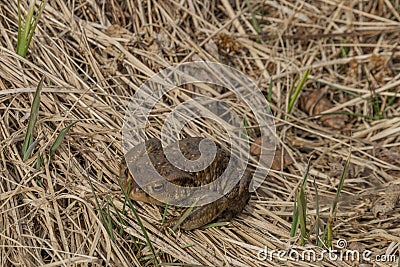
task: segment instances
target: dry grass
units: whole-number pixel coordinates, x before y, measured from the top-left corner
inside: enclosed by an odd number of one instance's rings
[[[16,56],[18,10],[15,0],[0,3],[0,114],[1,118],[0,143],[0,266],[47,266],[129,266],[152,265],[151,253],[138,224],[130,211],[127,216],[118,214],[115,208],[122,209],[124,199],[116,181],[119,163],[122,156],[121,133],[125,106],[140,84],[160,70],[176,63],[202,59],[216,61],[230,65],[250,76],[264,92],[268,93],[269,81],[273,81],[271,106],[276,118],[278,142],[292,157],[294,164],[282,171],[273,171],[251,200],[243,214],[224,227],[171,234],[159,230],[162,211],[153,206],[137,203],[137,208],[161,262],[195,264],[210,266],[275,266],[280,263],[289,266],[354,266],[354,262],[324,260],[317,263],[286,261],[257,260],[258,249],[265,246],[274,250],[293,248],[302,251],[297,241],[289,238],[294,193],[301,180],[309,158],[314,155],[308,189],[310,227],[315,223],[314,192],[312,182],[315,177],[322,203],[331,203],[345,160],[351,150],[351,169],[343,188],[344,205],[339,206],[334,229],[334,239],[344,238],[354,249],[370,249],[375,254],[399,255],[400,233],[400,208],[396,203],[400,172],[400,121],[399,114],[400,62],[398,40],[400,29],[399,0],[359,1],[315,0],[309,1],[250,1],[260,32],[256,32],[246,1],[114,1],[49,1],[39,23],[26,60]],[[297,74],[302,75],[307,68],[311,68],[311,74],[302,95],[317,90],[326,90],[328,99],[335,104],[326,112],[346,112],[351,114],[344,128],[336,129],[323,125],[318,117],[311,118],[296,106],[286,120],[282,120],[287,109],[289,90]],[[27,125],[30,107],[37,84],[43,75],[47,79],[41,97],[40,111],[35,136],[44,138],[39,143],[40,154],[45,156],[59,131],[71,123],[77,121],[56,153],[40,170],[34,169],[34,159],[22,162],[20,151]],[[112,239],[103,224],[88,178],[92,183],[100,205],[114,221]],[[181,90],[168,100],[171,107],[191,97],[191,93]],[[391,193],[393,205],[379,215],[377,205],[384,202],[385,193]],[[320,206],[320,217],[326,221],[330,204]],[[155,136],[160,127],[155,120],[150,132]],[[216,90],[210,94],[219,98],[223,92]],[[123,216],[127,226],[121,225],[118,216]],[[389,264],[374,262],[377,267]]]

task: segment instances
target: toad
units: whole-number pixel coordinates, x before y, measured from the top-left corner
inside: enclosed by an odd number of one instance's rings
[[[214,181],[223,173],[228,164],[230,158],[229,153],[218,145],[214,159],[208,167],[198,172],[191,172],[180,169],[169,162],[163,151],[162,145],[160,140],[153,138],[146,141],[144,146],[141,149],[136,147],[129,151],[122,161],[120,168],[120,178],[122,189],[126,191],[130,198],[136,201],[161,205],[166,205],[151,196],[147,192],[154,196],[164,194],[168,187],[165,181],[166,180],[173,184],[186,187],[196,187],[204,185]],[[191,212],[180,225],[180,229],[189,230],[198,228],[215,221],[228,221],[241,212],[250,199],[249,186],[251,179],[251,174],[247,169],[243,176],[235,186],[223,196],[213,202],[200,206],[195,206]],[[148,169],[143,156],[145,147],[149,158],[152,164],[157,171],[165,180],[161,181],[154,181],[146,186],[146,191],[139,187],[133,178],[127,164],[134,166],[136,174],[146,173],[145,169]],[[199,158],[201,154],[199,148],[200,142],[205,138],[199,137],[189,137],[179,140],[179,147],[182,154],[187,160],[195,160]],[[174,217],[167,225],[171,225],[179,219]]]

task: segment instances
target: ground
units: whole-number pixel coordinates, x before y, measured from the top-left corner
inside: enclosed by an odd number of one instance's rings
[[[400,123],[399,112],[400,58],[398,40],[400,29],[399,0],[359,1],[320,0],[232,1],[226,0],[150,1],[69,1],[53,0],[46,4],[25,59],[16,54],[18,27],[18,1],[0,2],[0,121],[0,266],[151,266],[159,264],[166,266],[359,266],[397,266],[399,259]],[[119,164],[123,156],[122,127],[129,102],[142,83],[160,71],[177,64],[200,60],[218,62],[231,66],[252,79],[268,101],[276,126],[274,139],[281,154],[281,161],[251,198],[243,213],[226,225],[199,230],[170,232],[160,228],[164,208],[134,202],[143,230],[118,185]],[[204,88],[188,85],[170,92],[154,108],[146,129],[148,136],[159,136],[162,124],[168,113],[184,101],[204,95],[233,103],[234,109],[245,118],[251,144],[260,134],[249,106],[225,88],[214,87]],[[296,253],[312,251],[321,256],[323,248],[316,247],[316,225],[321,236],[327,222],[347,159],[349,166],[336,210],[331,218],[333,245],[341,251],[371,251],[370,261],[326,258],[319,261],[296,258]],[[295,194],[303,180],[308,165],[309,175],[305,188],[307,200],[306,227],[310,234],[302,245],[299,229],[291,238]],[[33,140],[38,140],[29,158],[24,161],[21,154],[36,88],[44,77],[38,116],[33,133]],[[207,119],[203,124],[188,125],[179,137],[200,135],[217,138],[220,128]],[[53,155],[49,154],[60,132],[74,122]],[[23,16],[27,13],[28,2],[21,1]],[[285,251],[287,255],[280,259],[276,253]]]

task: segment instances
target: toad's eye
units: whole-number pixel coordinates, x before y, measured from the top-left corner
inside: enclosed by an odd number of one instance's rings
[[[143,190],[142,188],[138,187],[137,186],[134,190],[135,193],[140,192],[144,191]]]
[[[158,184],[156,184],[152,186],[153,193],[154,192],[159,192],[163,190],[164,188],[164,184],[162,183]]]

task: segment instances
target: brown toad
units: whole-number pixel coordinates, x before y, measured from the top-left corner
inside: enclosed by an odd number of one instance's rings
[[[172,165],[164,155],[161,141],[157,139],[148,139],[145,144],[146,151],[152,164],[159,174],[168,181],[174,184],[186,187],[196,187],[210,183],[219,177],[224,171],[230,159],[229,153],[225,150],[218,146],[213,162],[204,170],[197,172],[187,172]],[[185,230],[191,230],[205,225],[213,221],[228,221],[243,210],[250,198],[249,187],[251,176],[250,172],[246,170],[243,176],[237,184],[227,194],[213,202],[202,206],[194,207],[192,211],[179,227]],[[122,187],[128,194],[131,199],[138,201],[160,205],[165,205],[151,196],[139,187],[133,178],[127,166],[126,159],[129,165],[134,166],[136,174],[145,173],[148,167],[145,163],[143,155],[145,151],[143,145],[142,149],[133,148],[124,158],[121,163],[120,172],[120,176]],[[199,158],[201,154],[198,148],[200,143],[205,138],[199,137],[188,137],[179,141],[179,147],[182,154],[187,160],[195,160]],[[156,181],[147,185],[147,192],[151,192],[152,196],[165,194],[167,187],[167,183],[162,181]],[[172,222],[176,221],[178,219],[173,219]]]

